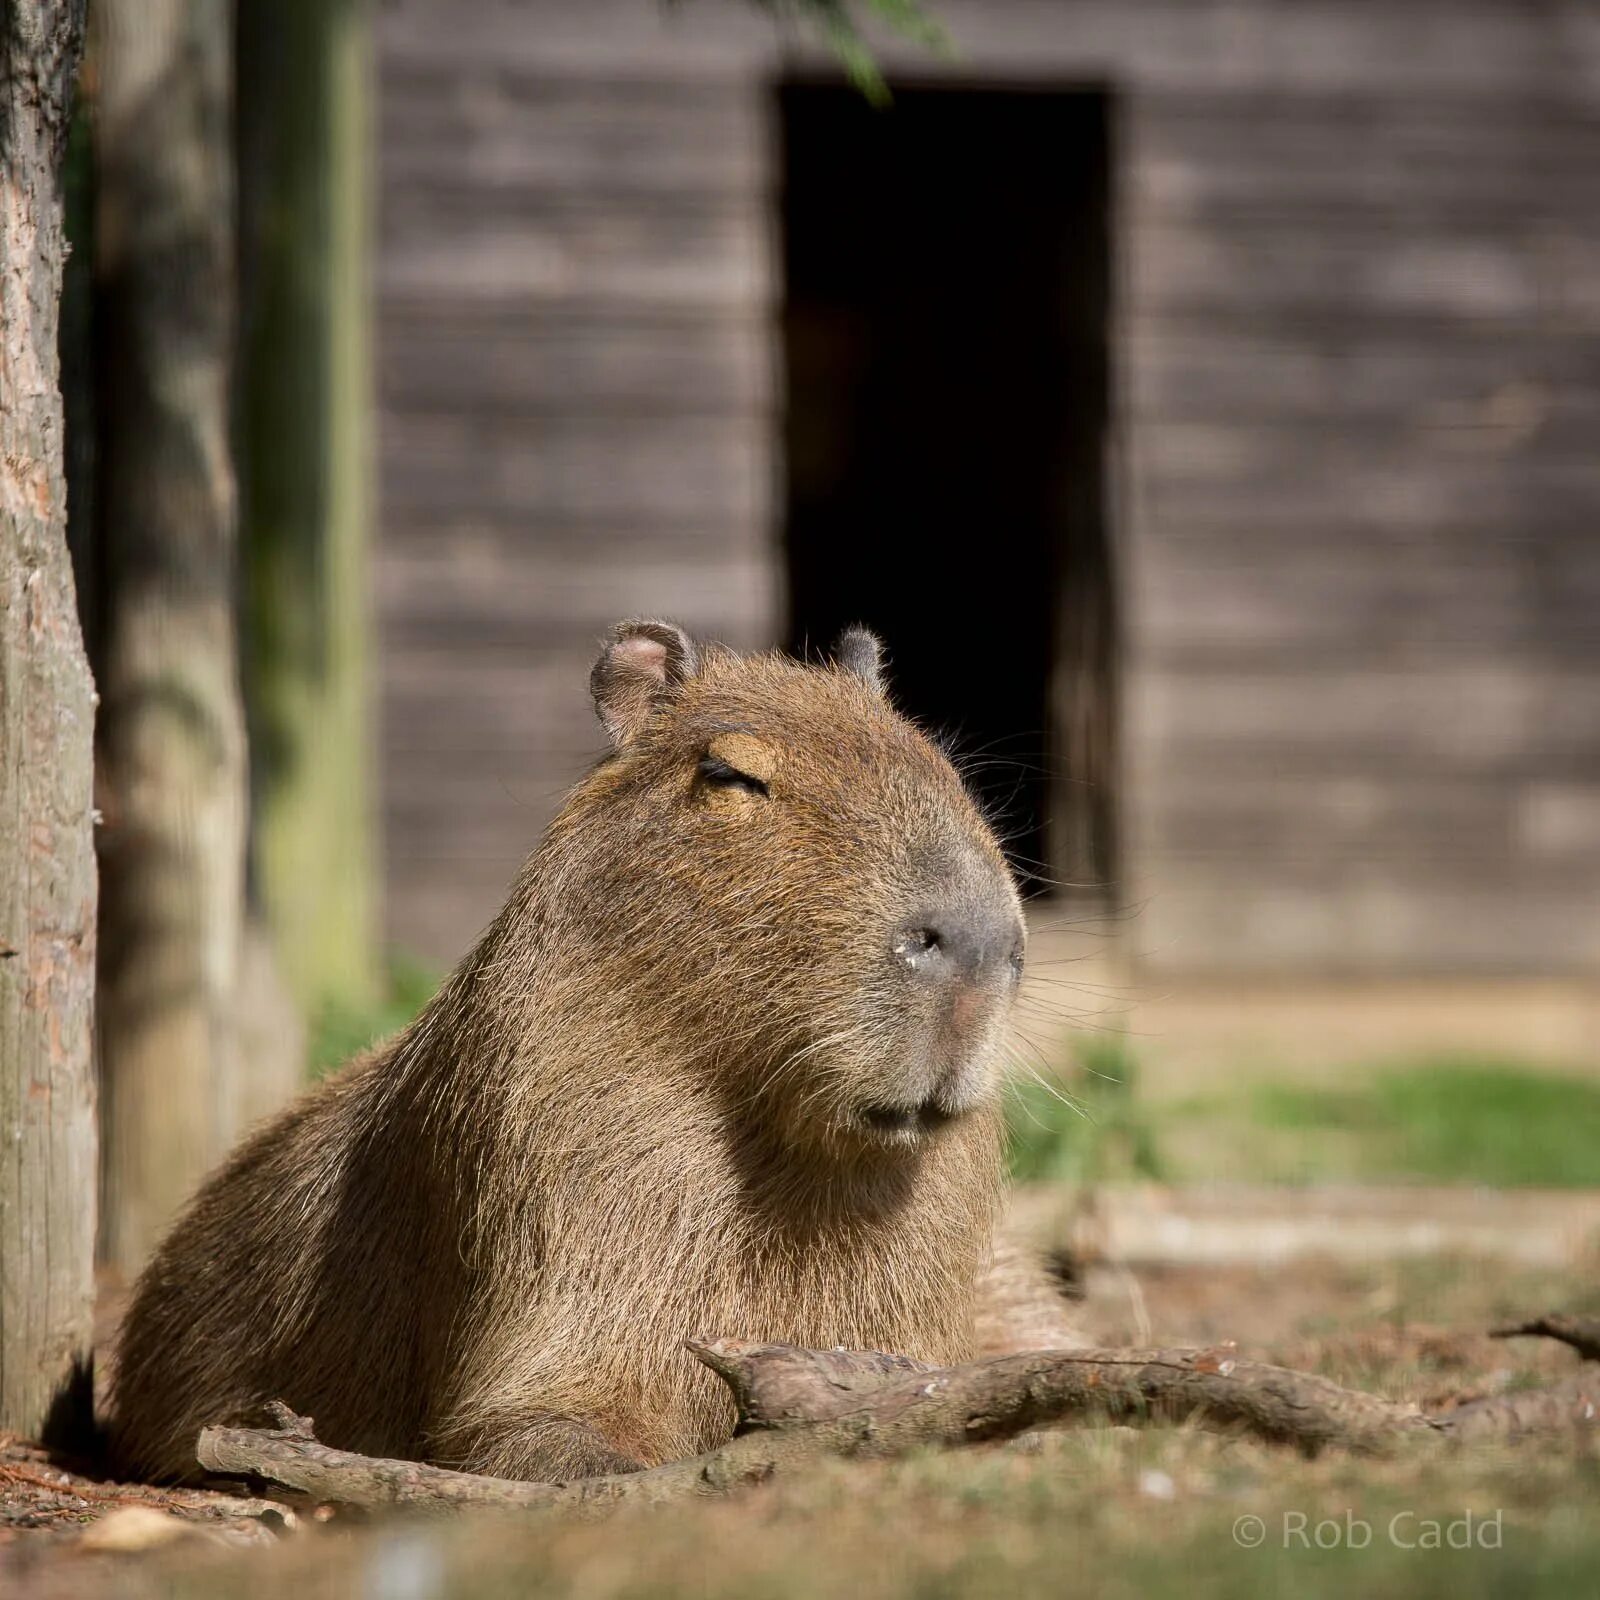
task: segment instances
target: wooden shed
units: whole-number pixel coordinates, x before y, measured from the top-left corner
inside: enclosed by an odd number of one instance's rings
[[[379,11],[382,771],[388,930],[395,944],[451,961],[488,917],[562,789],[600,748],[584,685],[598,635],[617,616],[661,613],[734,643],[824,646],[836,624],[861,618],[885,633],[911,709],[955,731],[1015,838],[1019,871],[1071,907],[1104,910],[1141,972],[1234,977],[1479,973],[1595,984],[1600,948],[1600,5],[1582,0],[931,0],[956,45],[949,60],[885,43],[894,109],[876,112],[843,87],[825,55],[732,0],[654,7],[649,0],[396,0]]]

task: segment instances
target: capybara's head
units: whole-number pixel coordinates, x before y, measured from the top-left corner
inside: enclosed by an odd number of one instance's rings
[[[915,1150],[954,1121],[995,1102],[1003,1028],[1022,972],[1026,936],[1018,896],[997,841],[945,755],[888,701],[875,637],[849,629],[824,667],[697,644],[675,625],[634,620],[615,627],[591,675],[595,704],[615,748],[573,796],[551,833],[564,925],[592,941],[589,981],[613,986],[613,998],[644,1032],[680,1044],[723,1081],[729,1103],[787,1141],[861,1153]]]

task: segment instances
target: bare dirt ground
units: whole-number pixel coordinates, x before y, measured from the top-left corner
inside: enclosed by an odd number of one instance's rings
[[[6,1572],[6,1554],[32,1534],[42,1549],[53,1542],[81,1545],[91,1551],[149,1547],[174,1541],[184,1531],[180,1527],[141,1538],[131,1530],[156,1527],[150,1520],[120,1519],[128,1534],[105,1533],[104,1526],[113,1513],[132,1507],[150,1509],[219,1542],[243,1547],[272,1541],[275,1533],[286,1531],[297,1521],[284,1507],[265,1501],[242,1500],[238,1495],[124,1484],[105,1480],[90,1464],[57,1456],[8,1434],[0,1434],[0,1573]],[[102,1533],[91,1533],[98,1523]]]

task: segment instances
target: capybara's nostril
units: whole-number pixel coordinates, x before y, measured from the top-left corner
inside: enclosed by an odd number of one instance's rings
[[[905,965],[915,971],[925,972],[938,967],[945,949],[945,937],[939,928],[928,926],[908,926],[899,930],[892,943],[893,954]]]
[[[1019,956],[1021,937],[1016,916],[1010,906],[994,907],[980,905],[973,908],[914,918],[898,930],[891,944],[894,955],[910,972],[932,981],[985,981],[999,971],[1011,971]]]

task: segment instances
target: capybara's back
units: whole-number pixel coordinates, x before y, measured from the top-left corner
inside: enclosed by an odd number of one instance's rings
[[[709,1447],[732,1429],[729,1401],[680,1346],[695,1334],[885,1349],[944,1362],[972,1353],[974,1280],[986,1263],[999,1178],[998,1049],[1024,952],[1021,913],[1000,849],[946,759],[887,702],[872,636],[853,630],[823,667],[699,646],[671,624],[619,624],[596,665],[591,688],[614,750],[570,795],[491,928],[415,1024],[256,1133],[206,1185],[141,1278],[124,1328],[110,1424],[120,1469],[161,1479],[194,1476],[198,1430],[275,1398],[312,1417],[327,1444],[520,1476],[557,1477],[644,1464]]]
[[[429,1260],[429,1233],[438,1223],[437,1175],[384,1110],[381,1059],[356,1063],[255,1133],[206,1184],[141,1277],[122,1330],[114,1389],[112,1441],[118,1468],[130,1476],[164,1479],[196,1475],[194,1448],[199,1425],[248,1413],[267,1400],[299,1392],[327,1438],[370,1453],[417,1455],[422,1437],[422,1409],[428,1381],[425,1351],[434,1314],[448,1316],[449,1290],[437,1281],[450,1256]]]

